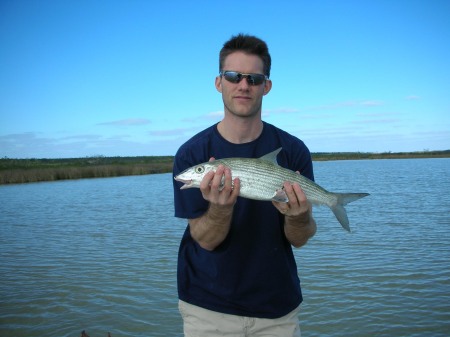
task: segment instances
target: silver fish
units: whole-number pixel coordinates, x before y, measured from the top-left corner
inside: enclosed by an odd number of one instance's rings
[[[215,171],[220,164],[225,165],[231,169],[233,179],[238,176],[240,183],[240,192],[239,196],[250,199],[267,201],[288,202],[288,197],[282,188],[285,181],[297,182],[301,187],[309,201],[314,205],[327,205],[333,212],[343,228],[350,232],[349,220],[344,206],[352,202],[369,195],[368,193],[334,193],[328,191],[309,179],[295,172],[278,165],[276,157],[282,148],[280,148],[259,158],[230,158],[220,159],[196,165],[185,170],[174,178],[177,181],[185,183],[180,189],[192,188],[194,187],[199,188],[201,181],[206,173],[212,170]]]

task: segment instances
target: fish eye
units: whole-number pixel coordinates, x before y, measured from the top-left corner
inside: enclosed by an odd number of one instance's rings
[[[198,166],[195,168],[195,172],[199,174],[203,173],[205,169],[204,168],[203,166]]]

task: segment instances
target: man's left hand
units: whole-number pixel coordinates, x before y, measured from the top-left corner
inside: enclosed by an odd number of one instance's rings
[[[283,214],[288,217],[303,218],[307,222],[309,221],[310,213],[311,206],[306,196],[298,183],[284,182],[283,189],[287,196],[290,201],[286,203],[280,202],[273,202],[274,206]]]

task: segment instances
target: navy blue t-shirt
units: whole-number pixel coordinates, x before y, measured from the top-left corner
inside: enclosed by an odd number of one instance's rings
[[[302,301],[302,297],[296,264],[291,246],[284,234],[284,216],[280,214],[270,201],[257,201],[239,197],[234,207],[232,222],[228,236],[214,251],[208,251],[200,247],[191,237],[188,225],[181,241],[178,259],[178,291],[180,300],[217,312],[250,317],[269,318],[276,318],[286,315],[297,307]],[[277,155],[278,165],[298,172],[312,180],[314,179],[310,152],[301,140],[265,122],[262,133],[255,141],[242,144],[234,144],[227,141],[219,134],[216,124],[201,132],[182,145],[175,156],[173,174],[175,176],[187,168],[208,161],[212,156],[217,159],[235,157],[258,158],[281,147],[282,151]],[[198,188],[180,190],[182,183],[174,181],[175,216],[188,219],[200,217],[207,211],[208,205]]]

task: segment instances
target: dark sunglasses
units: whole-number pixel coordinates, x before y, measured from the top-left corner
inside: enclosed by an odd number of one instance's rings
[[[228,81],[232,83],[238,83],[244,78],[246,78],[248,84],[251,85],[259,85],[263,83],[263,82],[269,78],[265,75],[261,74],[247,74],[241,73],[234,71],[224,71],[219,73],[222,76]]]

